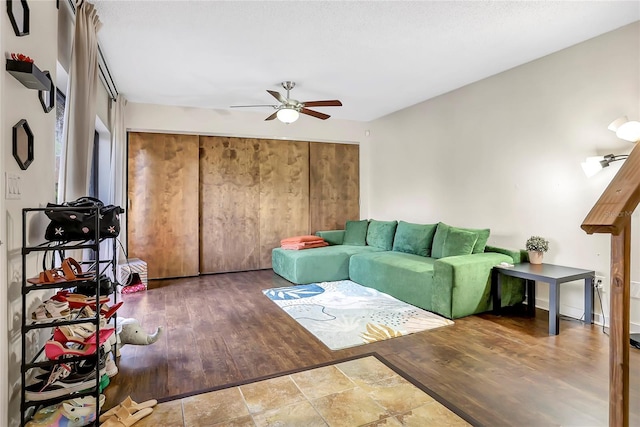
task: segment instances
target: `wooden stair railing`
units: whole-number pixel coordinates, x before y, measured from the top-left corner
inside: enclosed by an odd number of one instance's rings
[[[630,284],[631,216],[640,201],[640,151],[637,144],[627,159],[582,223],[581,228],[589,234],[598,233],[611,234],[611,279],[609,365],[609,426],[614,427],[629,427],[629,361],[630,333]]]

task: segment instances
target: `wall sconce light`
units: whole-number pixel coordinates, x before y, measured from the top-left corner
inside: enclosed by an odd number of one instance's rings
[[[585,174],[589,177],[592,177],[604,168],[609,166],[610,163],[626,159],[629,155],[618,155],[609,154],[602,156],[588,157],[581,165]]]
[[[627,116],[622,116],[611,123],[608,127],[608,129],[616,133],[616,136],[621,139],[634,143],[640,141],[640,122],[636,121],[629,121]]]

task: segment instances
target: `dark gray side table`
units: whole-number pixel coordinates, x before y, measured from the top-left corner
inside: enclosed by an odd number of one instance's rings
[[[585,313],[584,318],[585,323],[593,323],[593,299],[595,271],[574,268],[550,264],[540,264],[520,263],[511,267],[497,266],[492,269],[492,290],[494,313],[499,314],[501,307],[501,275],[525,279],[527,286],[528,313],[535,316],[535,281],[545,282],[549,284],[549,335],[559,335],[559,312],[560,284],[583,279],[585,283],[584,298]]]

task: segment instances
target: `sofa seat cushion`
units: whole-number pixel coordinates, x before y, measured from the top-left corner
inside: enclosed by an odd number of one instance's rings
[[[371,287],[415,306],[431,311],[431,304],[433,284],[434,259],[406,253],[385,251],[372,253],[361,253],[353,255],[349,263],[349,275],[351,280],[362,285]]]
[[[272,252],[272,267],[275,272],[292,283],[299,284],[306,284],[319,282],[343,280],[349,279],[349,259],[353,254],[382,251],[381,249],[369,246],[336,245],[297,251],[275,248]]]

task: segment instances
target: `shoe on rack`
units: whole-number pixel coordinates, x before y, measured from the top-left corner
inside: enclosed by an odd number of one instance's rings
[[[81,265],[74,259],[70,257],[62,260],[61,268],[65,278],[69,281],[85,280],[92,278],[96,276],[96,271],[91,271],[83,272]]]
[[[94,354],[97,348],[96,343],[89,343],[84,345],[78,344],[74,346],[68,347],[57,341],[51,340],[45,343],[45,355],[50,360],[55,360],[64,356],[84,356]]]
[[[122,301],[115,304],[110,307],[105,303],[101,304],[100,309],[100,315],[101,319],[109,320],[117,311],[123,304]],[[95,305],[90,306],[88,305],[83,307],[79,314],[79,317],[86,318],[95,318]]]
[[[27,279],[27,282],[36,285],[40,285],[60,283],[67,281],[64,276],[60,269],[51,269],[40,272],[38,277],[31,278]]]
[[[71,308],[82,308],[86,306],[91,306],[95,307],[97,305],[97,301],[95,297],[87,297],[86,295],[74,293],[67,293],[66,295],[58,296],[59,299],[65,298]],[[103,304],[108,303],[111,299],[107,296],[101,296],[98,303]]]
[[[118,368],[116,364],[113,360],[109,358],[106,362],[105,368],[107,376],[110,378],[118,374]]]
[[[95,359],[87,359],[79,361],[65,364],[67,366],[71,369],[71,373],[82,375],[85,375],[95,371]],[[107,354],[101,347],[100,352],[100,356],[98,368],[100,376],[106,374],[106,368]],[[58,365],[46,369],[40,368],[41,372],[34,377],[40,381],[47,380],[53,371]]]
[[[69,309],[69,304],[66,302],[62,302],[51,299],[49,299],[38,306],[36,310],[33,312],[31,317],[34,323],[45,322],[50,322],[56,320],[64,320],[69,319],[71,313]]]
[[[67,325],[59,326],[58,329],[67,337],[67,341],[81,342],[88,338],[95,333],[95,325],[87,323],[88,324],[81,324]]]
[[[74,331],[69,328],[62,327],[58,327],[54,329],[53,340],[63,344],[70,342],[86,345],[87,344],[96,344],[96,333],[94,332],[85,338],[78,337],[76,334],[74,337]],[[98,346],[103,344],[115,333],[115,328],[106,328],[104,329],[100,329],[99,333]]]
[[[95,385],[96,379],[96,373],[93,371],[83,374],[76,373],[68,363],[55,366],[48,378],[34,384],[28,385],[25,389],[25,398],[29,401],[40,401],[59,397],[64,395],[89,389]]]
[[[110,383],[110,379],[108,375],[104,374],[101,378],[99,387],[99,391],[102,392]]]
[[[32,418],[26,425],[26,427],[82,427],[92,424],[96,418],[96,399],[92,396],[85,397],[66,400],[58,404],[43,408],[37,411]],[[106,399],[104,395],[100,395],[100,407],[102,407]]]

